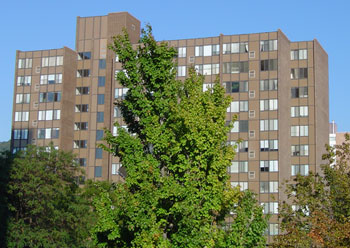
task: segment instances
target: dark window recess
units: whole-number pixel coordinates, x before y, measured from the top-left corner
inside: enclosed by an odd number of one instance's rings
[[[291,79],[301,79],[308,78],[308,69],[306,68],[294,68],[292,69],[291,70]]]
[[[291,97],[294,98],[304,98],[308,97],[308,88],[306,87],[293,87],[291,90]]]
[[[88,122],[76,122],[74,126],[74,129],[77,130],[88,130]]]
[[[84,166],[85,168],[87,160],[86,158],[76,158],[75,161],[79,166]]]
[[[76,95],[85,95],[89,94],[89,87],[77,87],[76,90]]]
[[[277,70],[277,59],[272,59],[268,60],[261,60],[261,71],[270,71]]]
[[[77,106],[76,104],[75,111],[76,112],[88,112],[89,109],[88,104],[78,104]]]
[[[248,132],[248,120],[240,120],[239,123],[239,132]]]
[[[77,70],[77,77],[89,77],[90,75],[90,70],[88,69],[79,69],[81,70]]]
[[[78,55],[78,60],[86,60],[91,59],[91,52],[79,52]]]
[[[60,102],[61,98],[61,92],[47,92],[43,93],[40,93],[39,100],[40,103],[47,102]]]
[[[226,93],[245,92],[249,91],[248,90],[248,83],[247,81],[243,81],[241,82],[226,82]]]

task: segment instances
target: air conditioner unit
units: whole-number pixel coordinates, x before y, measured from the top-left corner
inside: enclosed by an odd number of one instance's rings
[[[248,178],[251,179],[255,179],[255,171],[249,171],[248,174]]]
[[[35,71],[36,73],[40,73],[41,69],[41,67],[40,66],[36,66]]]
[[[37,120],[33,120],[32,122],[32,126],[35,127],[37,126]]]
[[[195,57],[194,56],[190,56],[189,59],[189,63],[195,63]]]

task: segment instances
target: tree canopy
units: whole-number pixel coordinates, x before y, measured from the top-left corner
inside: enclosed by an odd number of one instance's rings
[[[350,138],[347,133],[345,142],[341,145],[336,145],[335,148],[327,146],[327,154],[323,155],[323,159],[328,162],[321,166],[321,173],[310,172],[307,176],[298,175],[293,181],[288,182],[286,192],[288,200],[282,203],[280,207],[281,228],[282,234],[276,237],[274,247],[350,247]]]
[[[26,151],[19,153],[13,160],[6,157],[1,158],[1,175],[8,175],[8,178],[1,177],[1,184],[3,187],[1,192],[2,204],[2,210],[7,213],[2,216],[2,234],[6,237],[3,241],[4,247],[88,247],[90,242],[89,239],[89,230],[93,224],[93,215],[89,203],[81,194],[81,190],[77,182],[77,176],[81,175],[81,170],[73,161],[74,157],[71,153],[55,150],[52,145],[49,150],[45,147],[28,146]]]
[[[95,201],[95,206],[98,216],[97,223],[93,231],[93,241],[100,247],[262,247],[266,244],[263,233],[267,226],[260,207],[251,192],[242,192],[237,188],[231,188],[227,171],[234,157],[233,147],[227,144],[227,136],[230,126],[225,126],[225,115],[232,98],[226,97],[218,79],[212,89],[202,92],[203,77],[190,68],[188,78],[183,81],[176,80],[176,65],[174,59],[178,53],[165,42],[156,43],[150,27],[142,32],[140,43],[134,50],[126,34],[116,37],[110,48],[117,54],[124,70],[117,74],[117,80],[125,87],[129,89],[124,100],[117,103],[127,127],[126,131],[117,122],[118,136],[113,136],[108,130],[105,138],[107,144],[104,148],[119,157],[126,172],[125,182],[116,184],[114,191],[103,191]]]

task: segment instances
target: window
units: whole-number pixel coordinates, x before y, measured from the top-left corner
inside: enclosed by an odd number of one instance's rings
[[[21,112],[15,112],[15,122],[26,121],[30,120],[29,119],[29,113],[28,111],[25,111]]]
[[[269,234],[270,236],[274,236],[279,234],[279,224],[271,224],[270,222],[269,227]]]
[[[76,158],[75,161],[79,166],[81,166],[85,167],[87,163],[86,164],[87,160],[86,158]]]
[[[270,79],[266,80],[260,80],[260,91],[266,91],[271,90],[269,91],[276,90],[277,90],[278,86],[277,88],[278,83],[277,79]]]
[[[212,64],[212,75],[216,75],[219,74],[220,71],[219,64]]]
[[[127,126],[120,126],[122,127],[113,126],[113,128],[112,132],[113,136],[118,136],[118,129],[121,128],[126,130],[127,132],[128,130]]]
[[[105,85],[105,77],[103,76],[99,76],[98,79],[98,87],[104,87]]]
[[[278,160],[269,160],[271,161],[265,160],[267,161],[260,161],[260,171],[263,172],[278,172]]]
[[[278,151],[278,140],[260,140],[260,151]]]
[[[59,128],[42,128],[38,129],[38,134],[37,138],[40,139],[54,139],[59,138]]]
[[[291,53],[291,60],[300,60],[307,59],[307,49],[301,49],[299,50],[292,50]]]
[[[273,51],[277,50],[277,40],[263,40],[265,41],[260,41],[260,51]]]
[[[96,139],[97,141],[102,140],[104,132],[102,131],[104,130],[96,130]]]
[[[58,84],[62,83],[62,74],[49,74],[47,75],[41,75],[40,78],[40,84]]]
[[[245,61],[241,62],[227,62],[223,63],[223,73],[247,73],[249,69],[249,66],[248,61]]]
[[[227,109],[227,112],[247,112],[248,110],[248,101],[233,101]]]
[[[74,126],[74,130],[88,130],[88,122],[75,122]]]
[[[278,108],[278,103],[277,99],[269,99],[265,100],[260,100],[260,111],[275,110],[279,109]]]
[[[121,117],[122,117],[120,109],[118,107],[114,107],[114,117],[118,118]]]
[[[106,95],[102,94],[98,94],[97,97],[97,104],[104,104],[105,99],[104,96]]]
[[[236,146],[235,149],[236,152],[248,152],[248,141],[241,141],[238,143],[237,143],[234,141],[231,142],[232,145]]]
[[[273,119],[271,120],[260,120],[260,131],[273,131],[278,130],[278,121],[277,119]]]
[[[240,121],[235,121],[233,124],[233,128],[231,130],[232,133],[244,132],[248,132],[248,122],[247,120],[244,120]]]
[[[211,64],[204,64],[203,67],[203,75],[211,75],[212,73],[211,68]]]
[[[296,107],[291,107],[291,117],[307,117],[308,115],[308,106],[294,106]]]
[[[39,111],[38,114],[38,119],[39,121],[44,120],[59,120],[60,118],[60,111],[59,109],[57,110],[49,110]]]
[[[212,83],[203,83],[203,92],[208,91],[206,90],[211,90],[213,88],[214,84]]]
[[[179,47],[178,50],[178,57],[186,57],[186,47]]]
[[[24,140],[28,139],[28,129],[14,129],[13,132],[13,139],[18,140]]]
[[[226,89],[226,93],[244,92],[246,92],[248,91],[248,81],[242,81],[240,82],[227,82],[225,83]]]
[[[19,59],[18,62],[18,67],[19,69],[26,68],[32,68],[32,60],[31,58],[27,58],[25,59]]]
[[[291,148],[291,156],[308,156],[309,154],[308,155],[309,146],[307,145],[292,145]]]
[[[120,163],[113,163],[112,166],[112,175],[117,175],[119,172],[119,170],[122,166],[122,164]]]
[[[202,64],[200,65],[195,65],[195,70],[197,73],[198,74],[202,74],[203,76],[203,65]]]
[[[95,153],[96,160],[97,159],[102,159],[102,148],[96,148]]]
[[[96,174],[93,176],[98,177],[102,177],[102,166],[95,166],[94,174]]]
[[[242,42],[240,43],[229,43],[223,44],[223,54],[238,53],[247,53],[249,49],[248,48],[248,42]]]
[[[260,66],[261,71],[270,71],[277,70],[277,59],[271,59],[267,60],[261,60],[261,68]]]
[[[219,64],[206,64],[202,65],[195,65],[195,69],[198,74],[207,75],[212,75],[219,74]]]
[[[97,123],[105,122],[104,121],[104,112],[97,112]]]
[[[229,166],[229,173],[247,173],[248,171],[248,161],[234,161],[231,164],[230,168]]]
[[[248,120],[241,120],[237,123],[239,123],[239,132],[248,132]]]
[[[262,202],[261,205],[263,208],[263,213],[266,214],[278,214],[278,202]]]
[[[89,94],[89,87],[76,87],[76,95],[85,95]]]
[[[77,76],[78,78],[83,77],[89,77],[90,75],[90,70],[88,69],[79,69],[81,70],[77,70]]]
[[[178,66],[177,76],[180,76],[178,77],[182,76],[186,76],[186,66]]]
[[[291,97],[294,98],[307,98],[308,96],[308,87],[292,87],[291,90]]]
[[[49,57],[43,57],[42,60],[42,67],[54,66],[58,66],[63,65],[63,56],[53,56]]]
[[[45,93],[40,93],[39,97],[39,101],[40,103],[53,102],[60,102],[61,98],[61,92],[43,92]]]
[[[75,112],[88,112],[89,110],[89,105],[87,104],[79,104],[75,106]]]
[[[73,144],[73,148],[87,148],[87,140],[74,140]]]
[[[303,176],[307,176],[309,173],[309,165],[305,164],[302,164],[298,165],[292,165],[291,168],[291,175],[294,176],[298,175],[299,174]]]
[[[195,56],[206,56],[219,55],[220,51],[220,46],[215,44],[216,45],[195,46]]]
[[[129,89],[127,88],[115,88],[115,96],[113,97],[117,98],[121,98],[124,99]]]
[[[212,45],[212,55],[214,56],[215,55],[219,55],[220,53],[220,45],[218,44],[214,45]]]
[[[292,68],[291,71],[291,79],[303,79],[308,78],[308,68]]]
[[[99,62],[99,69],[106,69],[106,59],[100,59]]]
[[[203,46],[195,46],[195,56],[203,56]]]
[[[27,149],[27,147],[14,147],[12,151],[13,155],[14,154],[20,151],[26,151]]]
[[[309,208],[307,205],[302,206],[300,205],[292,205],[292,208],[293,212],[299,212],[301,211],[305,216],[309,216],[310,213]]]
[[[78,60],[87,60],[91,59],[91,52],[79,52],[78,55]]]
[[[17,81],[17,86],[26,86],[31,85],[31,76],[18,76]]]
[[[308,126],[291,126],[291,136],[308,136]]]
[[[16,94],[16,103],[19,104],[26,104],[30,103],[30,94]]]
[[[260,182],[260,193],[278,193],[278,182],[276,181],[271,181],[267,182]]]
[[[234,187],[240,186],[238,187],[240,187],[240,191],[243,191],[248,190],[248,182],[231,182],[231,186]]]

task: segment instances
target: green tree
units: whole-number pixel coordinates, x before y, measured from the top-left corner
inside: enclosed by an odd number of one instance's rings
[[[292,181],[286,185],[286,193],[288,197],[287,201],[282,203],[280,207],[281,228],[282,234],[275,238],[274,247],[350,247],[350,138],[347,133],[345,142],[341,145],[333,147],[327,146],[327,154],[323,155],[323,159],[328,162],[321,166],[321,173],[314,173],[310,172],[308,176],[303,176],[299,175]]]
[[[118,54],[124,70],[116,75],[121,84],[129,89],[124,100],[117,103],[129,131],[118,126],[118,136],[114,137],[110,132],[106,131],[107,150],[120,158],[126,173],[125,183],[116,184],[116,189],[111,192],[105,191],[94,201],[99,220],[93,231],[93,238],[99,247],[259,247],[265,246],[264,230],[266,226],[266,221],[262,214],[262,209],[258,207],[252,193],[248,192],[240,192],[238,188],[231,188],[228,179],[227,169],[234,157],[233,147],[227,144],[227,134],[230,127],[225,127],[225,113],[232,99],[224,95],[224,90],[217,81],[212,90],[202,92],[203,77],[196,74],[193,68],[189,70],[189,76],[184,82],[176,80],[175,49],[169,47],[165,42],[157,43],[153,37],[149,26],[147,32],[143,30],[139,46],[134,50],[126,32],[123,36],[118,36],[110,48]]]
[[[77,176],[81,174],[81,170],[73,163],[74,155],[59,150],[55,150],[52,145],[50,151],[43,147],[28,146],[27,151],[19,154],[9,166],[8,179],[5,188],[5,195],[8,211],[8,216],[6,229],[6,247],[85,247],[89,246],[89,229],[93,223],[92,212],[87,200],[81,196],[81,190],[77,182]]]

